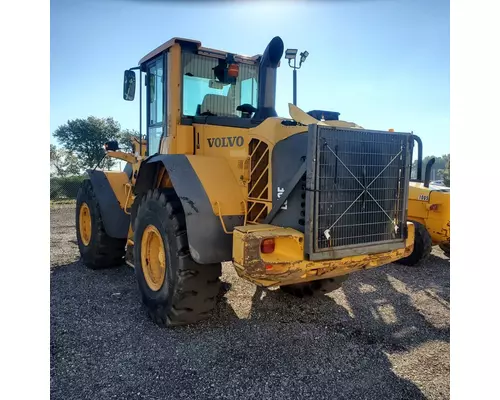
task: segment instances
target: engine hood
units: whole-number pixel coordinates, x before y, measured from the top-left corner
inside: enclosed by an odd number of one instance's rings
[[[362,127],[352,122],[350,122],[339,120],[321,121],[311,116],[298,107],[290,103],[289,104],[289,113],[291,118],[297,122],[306,125],[315,124],[325,126],[331,126],[345,128],[352,128],[363,129]]]

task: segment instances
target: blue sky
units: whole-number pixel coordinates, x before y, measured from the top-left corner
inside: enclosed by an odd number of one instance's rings
[[[123,128],[138,129],[138,103],[122,101],[123,70],[135,66],[143,55],[174,36],[196,39],[204,46],[248,55],[261,54],[273,36],[281,36],[286,47],[309,51],[310,55],[298,73],[298,106],[305,110],[320,109],[341,112],[341,119],[355,122],[366,128],[413,131],[424,140],[424,155],[449,153],[449,0],[357,0],[309,2],[189,2],[133,1],[51,0],[51,132],[69,119],[93,116],[115,118]],[[292,70],[283,62],[278,71],[277,110],[280,116],[288,116],[288,102],[292,102]]]

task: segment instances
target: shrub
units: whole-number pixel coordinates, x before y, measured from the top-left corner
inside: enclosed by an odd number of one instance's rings
[[[76,199],[78,191],[82,182],[85,178],[85,176],[71,176],[67,177],[52,177],[50,180],[50,200]]]

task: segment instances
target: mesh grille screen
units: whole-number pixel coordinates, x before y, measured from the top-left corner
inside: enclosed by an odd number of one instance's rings
[[[378,242],[399,240],[404,238],[403,227],[405,211],[405,169],[407,154],[406,144],[408,139],[408,135],[380,132],[319,128],[318,132],[316,153],[317,155],[315,185],[315,227],[314,231],[316,252],[345,246],[360,245]]]

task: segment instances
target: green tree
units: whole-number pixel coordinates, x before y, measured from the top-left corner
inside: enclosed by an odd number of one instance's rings
[[[51,177],[66,177],[74,175],[79,175],[81,172],[80,168],[80,164],[77,157],[73,154],[65,149],[59,148],[52,144],[50,146],[50,157],[51,173]]]
[[[438,157],[432,155],[424,157],[422,164],[422,179],[426,178],[425,177],[425,170],[428,162],[431,158],[435,157],[435,162],[432,168],[436,173],[435,180],[444,180],[445,173],[447,162],[449,165],[449,160],[450,154],[445,154],[444,156]],[[412,178],[415,179],[417,175],[417,160],[414,160],[412,166]]]
[[[444,184],[449,187],[450,187],[450,155],[448,154],[445,168],[443,172],[443,176]]]
[[[78,119],[70,120],[65,124],[58,127],[52,135],[62,144],[65,149],[78,158],[81,169],[92,168],[103,158],[105,153],[103,145],[107,141],[112,140],[116,140],[120,141],[120,124],[111,117],[105,118],[99,118],[92,116],[85,119]],[[108,169],[112,168],[115,162],[112,158],[107,157],[100,163],[101,167]]]

